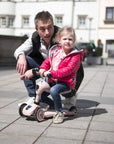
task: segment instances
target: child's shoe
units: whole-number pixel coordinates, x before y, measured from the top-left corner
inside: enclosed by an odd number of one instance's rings
[[[58,124],[63,122],[64,118],[64,116],[62,112],[57,111],[55,115],[53,117],[53,123]]]

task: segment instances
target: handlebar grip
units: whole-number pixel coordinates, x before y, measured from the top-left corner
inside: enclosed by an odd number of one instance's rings
[[[51,78],[52,77],[51,73],[46,76],[49,78]]]

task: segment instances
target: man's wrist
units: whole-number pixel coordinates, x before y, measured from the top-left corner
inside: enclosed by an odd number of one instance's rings
[[[20,53],[17,57],[18,60],[20,57],[25,57],[24,53]]]

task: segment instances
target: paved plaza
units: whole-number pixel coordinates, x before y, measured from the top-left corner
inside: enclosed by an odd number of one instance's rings
[[[114,65],[92,65],[90,66],[84,65],[84,69],[85,75],[83,82],[77,94],[77,100],[76,104],[77,108],[77,115],[72,117],[66,117],[64,122],[61,124],[53,124],[52,119],[48,119],[42,122],[38,122],[34,120],[28,120],[19,116],[18,111],[18,103],[24,101],[27,97],[27,93],[23,83],[24,82],[19,79],[19,75],[14,68],[0,68],[0,143],[3,144],[114,144]]]

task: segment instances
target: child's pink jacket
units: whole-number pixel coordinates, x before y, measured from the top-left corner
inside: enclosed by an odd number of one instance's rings
[[[72,89],[74,89],[76,84],[76,73],[78,70],[80,66],[81,62],[83,59],[83,51],[79,51],[75,48],[65,57],[63,59],[62,58],[60,62],[57,70],[52,70],[51,68],[51,64],[53,57],[54,53],[61,49],[61,47],[58,43],[57,45],[55,45],[50,49],[49,53],[49,57],[44,61],[40,67],[40,69],[45,69],[46,71],[49,70],[52,75],[52,79],[57,79],[57,82],[64,82]],[[50,78],[49,81],[50,82],[54,83],[53,82]]]

